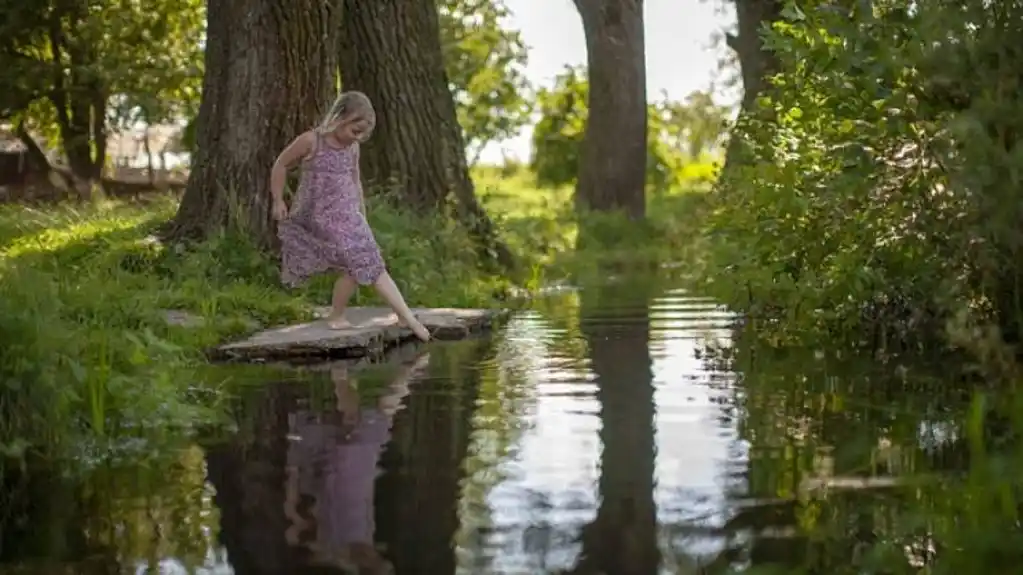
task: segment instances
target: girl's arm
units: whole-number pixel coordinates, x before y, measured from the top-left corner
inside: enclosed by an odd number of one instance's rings
[[[296,165],[309,155],[313,151],[315,143],[315,135],[312,131],[301,134],[283,150],[274,163],[271,173],[270,189],[272,197],[275,201],[283,201],[283,194],[288,170]]]

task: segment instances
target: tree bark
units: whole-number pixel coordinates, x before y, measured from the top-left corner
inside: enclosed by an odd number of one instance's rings
[[[344,89],[364,92],[374,103],[377,113],[377,125],[372,139],[362,148],[361,169],[368,190],[391,190],[400,204],[422,212],[439,212],[451,202],[459,219],[478,241],[484,261],[511,268],[515,260],[507,247],[499,240],[496,229],[476,197],[466,158],[464,138],[457,120],[456,111],[442,57],[438,11],[434,0],[344,0],[342,23],[340,68]]]
[[[340,0],[291,0],[282,3],[269,0],[220,0],[209,3],[207,11],[207,40],[202,100],[197,120],[197,146],[186,190],[169,235],[173,239],[200,239],[225,228],[241,230],[262,246],[275,246],[275,227],[271,219],[269,182],[271,169],[277,155],[295,136],[315,126],[336,93],[337,54],[335,49],[340,13]]]
[[[574,0],[582,19],[587,44],[589,89],[588,119],[582,147],[576,193],[577,208],[584,210],[607,211],[623,211],[633,219],[645,218],[645,195],[648,131],[643,0]]]

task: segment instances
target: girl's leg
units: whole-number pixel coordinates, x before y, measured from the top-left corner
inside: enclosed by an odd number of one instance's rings
[[[328,326],[332,329],[345,329],[351,327],[350,323],[344,319],[344,314],[350,300],[357,290],[358,285],[355,279],[346,274],[342,274],[336,281],[333,288],[332,297],[332,308],[330,314],[327,319]]]
[[[419,321],[408,306],[393,279],[385,270],[378,278],[374,284],[374,286],[383,299],[389,304],[398,316],[401,324],[408,327],[421,340],[425,342],[430,340],[430,333]]]

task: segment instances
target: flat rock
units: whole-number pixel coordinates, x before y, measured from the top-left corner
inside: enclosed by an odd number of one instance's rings
[[[256,361],[319,358],[348,358],[379,354],[415,338],[411,331],[398,325],[397,316],[388,308],[350,308],[345,317],[352,325],[351,329],[331,330],[322,319],[300,324],[275,328],[259,332],[244,340],[220,346],[210,355],[219,360]],[[447,308],[428,308],[413,310],[437,340],[460,340],[488,331],[497,320],[508,314],[502,310]],[[327,313],[322,309],[316,314],[322,317]]]

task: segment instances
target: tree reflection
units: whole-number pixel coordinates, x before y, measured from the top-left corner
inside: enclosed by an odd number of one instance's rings
[[[657,541],[657,523],[654,499],[654,480],[656,452],[654,430],[655,411],[652,362],[649,352],[649,286],[630,283],[612,283],[583,291],[581,304],[582,332],[588,346],[592,369],[597,379],[602,427],[599,436],[604,448],[600,457],[601,472],[599,488],[600,503],[595,520],[584,528],[582,538],[583,552],[573,572],[580,574],[652,575],[658,572],[660,557]]]
[[[378,481],[376,507],[378,538],[398,574],[453,574],[456,570],[455,536],[460,526],[458,513],[461,484],[465,474],[464,463],[470,443],[471,423],[480,381],[480,372],[475,366],[494,354],[491,342],[472,343],[469,358],[453,357],[451,366],[439,361],[436,370],[446,377],[421,381],[407,402],[407,407],[396,416],[393,428],[393,440],[385,450],[382,460],[383,474]]]
[[[214,501],[220,510],[221,521],[219,538],[237,575],[277,574],[291,572],[297,550],[286,545],[285,533],[288,526],[285,514],[284,486],[288,444],[288,416],[295,402],[294,384],[282,383],[268,384],[257,399],[249,404],[246,416],[248,428],[234,441],[207,450],[207,477],[216,490]]]
[[[343,572],[361,568],[361,573],[454,573],[455,567],[453,540],[459,521],[457,514],[463,461],[466,455],[478,376],[469,367],[490,351],[489,344],[478,343],[468,362],[458,346],[433,352],[428,371],[445,376],[428,378],[426,356],[420,356],[388,375],[386,384],[376,387],[338,366],[331,370],[333,402],[325,409],[309,404],[309,393],[297,391],[294,383],[267,387],[250,415],[253,423],[238,442],[209,451],[209,471],[222,513],[221,539],[237,574]],[[416,392],[409,393],[412,381]]]
[[[209,534],[217,518],[204,488],[205,474],[200,450],[192,445],[178,443],[186,438],[171,436],[164,445],[149,444],[147,454],[120,458],[112,457],[99,461],[90,469],[73,468],[65,462],[58,470],[51,462],[33,461],[31,472],[6,478],[0,501],[0,565],[17,565],[26,573],[117,573],[145,568],[159,571],[161,563],[174,563],[185,569],[191,569],[209,562],[214,544]]]
[[[333,571],[354,566],[384,573],[387,566],[373,542],[373,491],[379,453],[388,439],[391,420],[409,390],[408,382],[426,366],[426,355],[400,367],[374,402],[360,402],[359,382],[342,363],[329,369],[333,400],[328,408],[309,404],[309,393],[299,394],[295,383],[270,385],[247,414],[251,424],[234,443],[209,450],[208,460],[209,476],[217,491],[216,500],[222,512],[221,538],[236,574]]]

